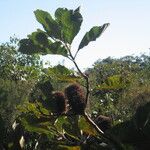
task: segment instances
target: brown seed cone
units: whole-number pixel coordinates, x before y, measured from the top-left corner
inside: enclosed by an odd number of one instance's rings
[[[82,115],[84,112],[86,106],[85,101],[85,97],[83,91],[79,85],[77,84],[73,84],[69,86],[65,89],[65,94],[68,100],[68,102],[72,109],[75,114]]]
[[[63,92],[56,92],[52,94],[52,98],[53,102],[54,112],[60,115],[61,114],[65,112],[66,110],[66,100]]]
[[[109,117],[101,115],[99,115],[95,120],[94,122],[97,124],[100,129],[104,132],[109,129],[111,128],[112,124],[112,119]]]

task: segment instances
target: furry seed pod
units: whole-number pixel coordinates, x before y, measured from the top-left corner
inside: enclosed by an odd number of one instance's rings
[[[53,108],[54,106],[53,110],[54,108],[54,113],[56,113],[60,115],[61,114],[65,112],[66,110],[66,100],[64,94],[65,93],[60,92],[56,92],[52,94]]]
[[[105,132],[107,130],[111,128],[112,123],[112,119],[109,117],[101,115],[100,115],[95,119],[94,123],[95,122],[101,130]]]
[[[65,94],[68,100],[68,102],[72,109],[75,114],[82,115],[84,112],[86,106],[85,101],[85,97],[83,91],[79,85],[77,84],[73,84],[69,86],[65,89]]]

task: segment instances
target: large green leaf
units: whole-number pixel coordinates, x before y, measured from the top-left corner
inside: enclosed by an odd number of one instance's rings
[[[68,52],[66,48],[60,41],[71,44],[73,42],[72,41],[78,32],[79,32],[82,21],[82,17],[79,11],[81,9],[77,8],[75,11],[61,8],[58,8],[55,13],[56,20],[54,20],[48,12],[41,10],[37,9],[39,10],[34,11],[37,21],[42,24],[46,32],[42,31],[43,30],[38,30],[30,35],[28,35],[28,38],[30,39],[22,39],[20,42],[20,44],[19,51],[26,54],[30,54],[31,55],[36,53],[44,55],[49,54],[54,54],[61,55],[67,57]],[[51,37],[51,41],[50,39]]]
[[[44,55],[48,54],[52,54],[61,55],[67,57],[68,52],[67,51],[65,47],[63,46],[62,46],[61,42],[55,42],[53,43],[45,37],[46,35],[40,33],[40,34],[36,32],[35,32],[30,35],[29,34],[29,39],[22,39],[20,42],[20,44],[19,51],[26,54],[33,55],[31,54],[36,54],[36,53]],[[39,39],[41,35],[42,38],[43,36],[42,40]]]
[[[95,136],[97,135],[97,131],[94,129],[92,125],[87,122],[85,118],[81,116],[81,118],[80,118],[78,123],[79,127],[84,133]]]
[[[89,42],[94,41],[104,32],[107,27],[108,27],[109,23],[107,23],[101,26],[94,26],[90,31],[86,33],[81,42],[79,46],[78,51],[89,44]]]
[[[52,75],[53,77],[53,75],[56,76],[61,76],[65,75],[68,76],[74,73],[74,71],[69,69],[64,66],[59,64],[60,65],[57,65],[53,67],[49,67],[49,68],[44,70],[44,72],[50,76]]]
[[[81,78],[82,77],[78,76],[75,75],[73,70],[70,70],[64,66],[63,66],[59,64],[59,65],[52,67],[50,67],[46,69],[44,69],[44,71],[52,80],[59,81],[62,83],[63,82],[67,83],[76,82],[80,80]]]
[[[41,47],[38,46],[40,45],[35,45],[33,41],[30,39],[22,39],[21,41],[20,39],[19,46],[19,51],[23,53],[24,54],[32,55],[33,54],[37,53],[41,53],[45,50]]]
[[[61,45],[63,44],[62,43],[58,41],[59,42],[55,42],[51,44],[48,48],[47,54],[54,54],[61,55],[67,57],[68,55],[68,53],[65,47]]]
[[[32,103],[28,102],[24,102],[26,103],[17,106],[17,110],[22,113],[25,114],[31,113],[36,117],[41,117],[41,115],[45,114],[43,115],[48,116],[50,114],[50,110],[49,110],[44,107],[43,107],[42,103],[38,102]],[[37,107],[38,105],[38,109]]]
[[[29,39],[33,41],[35,45],[43,45],[43,47],[45,47],[49,45],[51,43],[52,43],[48,38],[47,34],[41,30],[38,29],[37,31],[32,33],[33,34],[28,35]]]
[[[65,8],[58,8],[55,13],[56,20],[59,24],[61,27],[61,38],[62,38],[61,40],[65,42],[66,43],[67,43],[71,44],[74,38],[78,33],[80,29],[81,24],[83,19],[81,13],[80,15],[80,10],[78,7],[77,9],[73,11],[74,10],[69,10]]]
[[[49,120],[47,119],[49,118],[44,119],[46,118],[38,118],[33,115],[29,114],[25,114],[21,116],[21,122],[22,124],[25,128],[27,130],[30,132],[35,132],[40,134],[42,134],[40,133],[45,134],[49,137],[53,137],[58,134],[57,133],[57,132],[54,127],[53,124],[51,124]]]
[[[78,140],[78,139],[81,135],[80,129],[78,125],[78,122],[79,116],[69,116],[67,117],[68,121],[69,122],[64,123],[62,126],[64,130],[65,133],[69,136],[77,140]]]
[[[119,75],[114,75],[109,77],[108,77],[106,81],[102,84],[96,86],[95,89],[98,90],[116,90],[123,89],[127,86],[122,80],[121,76]]]
[[[61,35],[61,33],[60,28],[58,24],[51,16],[48,12],[42,10],[36,9],[38,10],[34,11],[34,13],[36,17],[37,21],[43,25],[43,27],[50,37],[58,39],[60,39]]]
[[[59,131],[61,133],[63,133],[64,132],[63,125],[64,124],[68,123],[68,120],[66,116],[59,116],[56,120],[54,126],[55,124],[55,126],[58,132]]]

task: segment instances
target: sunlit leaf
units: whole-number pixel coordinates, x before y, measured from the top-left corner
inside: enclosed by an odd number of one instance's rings
[[[45,134],[49,137],[53,137],[53,136],[57,135],[57,132],[53,126],[47,118],[38,118],[33,115],[27,114],[29,115],[23,115],[21,116],[21,120],[22,124],[25,128],[27,130],[30,132],[35,132],[41,134],[41,133]]]
[[[68,55],[67,49],[63,46],[61,42],[55,42],[50,45],[49,46],[47,50],[47,54],[52,54],[61,55],[67,57]]]
[[[17,106],[17,108],[20,112],[24,113],[28,113],[32,112],[35,116],[40,116],[40,113],[37,109],[34,103],[25,102],[24,104],[20,105]]]
[[[56,42],[52,43],[50,40],[46,39],[46,35],[39,33],[35,32],[30,35],[29,34],[29,39],[22,39],[20,42],[20,44],[19,51],[25,54],[30,54],[28,55],[36,54],[36,53],[44,55],[49,54],[61,55],[66,57],[68,56],[67,52],[68,53],[65,47],[63,46],[62,46],[61,42]],[[43,36],[43,39],[41,40],[37,38],[41,38],[37,36]]]
[[[81,119],[80,117],[78,124],[79,122],[79,128],[85,133],[91,135],[95,135],[93,136],[97,135],[97,133],[95,129],[94,130],[93,126],[90,126],[92,125],[88,123],[85,118],[81,116]]]
[[[115,75],[108,77],[106,81],[102,84],[99,85],[94,89],[99,90],[116,90],[125,88],[127,86],[122,80],[120,75]]]
[[[105,24],[101,26],[94,26],[90,31],[86,33],[81,42],[79,46],[78,51],[89,44],[89,42],[94,41],[103,33],[108,26],[110,24],[106,23],[108,24]]]
[[[59,132],[63,133],[64,128],[63,130],[63,124],[64,124],[68,122],[68,120],[66,116],[61,116],[57,118],[54,125],[55,125],[55,126]]]
[[[36,9],[38,10],[34,11],[34,13],[36,17],[37,21],[43,25],[43,27],[50,37],[53,37],[57,39],[60,39],[61,35],[61,33],[60,28],[58,24],[51,16],[48,12],[42,10]]]
[[[75,76],[71,75],[65,76],[67,75],[61,75],[63,76],[58,76],[58,80],[63,82],[70,83],[75,83],[81,79],[82,78]]]
[[[61,35],[62,39],[61,40],[65,42],[66,43],[67,43],[71,44],[74,38],[78,33],[80,29],[81,24],[83,19],[82,20],[82,16],[79,11],[81,10],[78,7],[75,11],[66,9],[67,8],[58,8],[55,13],[56,20],[59,24],[61,28]]]
[[[65,133],[69,135],[70,137],[74,137],[74,139],[78,139],[78,136],[79,138],[81,134],[80,129],[78,123],[78,121],[79,117],[77,116],[69,116],[67,117],[68,121],[68,122],[63,124],[63,126]]]
[[[62,75],[69,75],[73,74],[73,71],[69,69],[64,66],[59,64],[59,65],[52,67],[50,67],[46,70],[45,70],[48,74],[52,74],[59,75],[57,74]]]
[[[43,104],[37,101],[36,102],[36,106],[38,107],[38,111],[41,111],[39,112],[41,116],[42,115],[45,115],[46,116],[50,115],[51,111],[52,110],[46,108],[46,106],[45,108]]]
[[[31,103],[29,102],[24,102],[26,103],[17,106],[17,110],[23,113],[32,113],[34,116],[39,117],[44,114],[45,115],[49,115],[50,113],[50,108],[49,110],[44,107],[40,102]],[[38,109],[37,107],[38,105]]]
[[[35,45],[43,45],[43,47],[47,47],[45,46],[49,47],[47,46],[52,43],[48,38],[47,34],[44,32],[40,30],[36,30],[38,31],[34,32],[30,35],[28,35],[29,39],[32,40]]]
[[[50,78],[58,81],[67,83],[72,82],[77,82],[80,78],[80,76],[75,75],[74,71],[69,69],[64,66],[59,64],[59,65],[52,67],[50,67],[44,70],[44,71]]]
[[[20,39],[19,46],[19,50],[21,53],[31,55],[37,53],[42,53],[45,51],[40,47],[38,46],[40,45],[35,45],[33,41],[29,39],[22,39],[21,41]]]

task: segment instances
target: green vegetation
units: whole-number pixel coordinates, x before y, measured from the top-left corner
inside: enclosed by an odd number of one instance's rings
[[[1,72],[0,84],[0,149],[6,149],[14,150],[18,149],[31,150],[88,150],[95,150],[99,149],[106,150],[146,150],[150,149],[149,139],[150,119],[150,56],[144,55],[134,57],[128,56],[116,59],[110,57],[102,60],[95,62],[92,68],[89,68],[83,73],[76,61],[76,58],[81,49],[88,45],[91,42],[96,40],[105,30],[110,24],[106,23],[101,26],[94,26],[85,34],[76,51],[75,55],[73,55],[71,47],[73,41],[80,30],[83,19],[80,13],[80,8],[73,10],[69,10],[66,8],[58,8],[54,14],[54,18],[47,12],[39,9],[34,12],[37,21],[42,25],[44,30],[39,29],[31,34],[25,39],[19,40],[11,37],[10,42],[0,45],[0,74]],[[60,65],[44,68],[40,58],[41,55],[48,55],[46,54],[56,55],[60,55],[69,59],[75,66],[77,71],[72,70]]]

